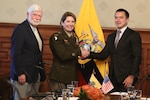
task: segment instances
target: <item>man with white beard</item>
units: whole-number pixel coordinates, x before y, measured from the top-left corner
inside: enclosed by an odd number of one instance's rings
[[[13,32],[11,39],[11,55],[12,59],[11,63],[10,78],[11,82],[13,85],[13,94],[14,100],[22,100],[27,98],[32,95],[37,93],[39,89],[40,83],[40,81],[44,81],[45,79],[45,72],[42,60],[43,44],[43,40],[37,27],[40,24],[43,12],[41,7],[35,3],[28,8],[27,15],[27,19],[16,27]]]

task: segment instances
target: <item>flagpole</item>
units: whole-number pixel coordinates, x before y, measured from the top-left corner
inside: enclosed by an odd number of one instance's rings
[[[105,66],[104,71],[104,78],[106,75],[106,60],[105,62],[104,62],[105,64],[104,68]]]

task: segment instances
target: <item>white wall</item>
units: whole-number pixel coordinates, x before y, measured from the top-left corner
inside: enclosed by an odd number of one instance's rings
[[[64,12],[69,11],[73,12],[76,16],[78,16],[83,0],[0,0],[0,22],[13,23],[19,23],[23,21],[26,17],[26,13],[28,6],[32,4],[32,3],[36,3],[40,5],[44,10],[44,15],[42,20],[42,24],[55,25],[59,25],[59,22],[61,17]],[[150,0],[93,0],[94,2],[98,17],[102,27],[115,27],[114,24],[114,13],[116,9],[120,8],[124,8],[128,10],[130,14],[130,18],[129,27],[134,28],[144,28],[149,29],[150,27],[150,23],[149,25],[150,19]]]

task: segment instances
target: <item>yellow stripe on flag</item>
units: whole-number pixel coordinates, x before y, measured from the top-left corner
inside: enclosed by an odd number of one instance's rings
[[[93,87],[100,88],[101,88],[101,85],[94,75],[93,72],[90,79],[91,84],[95,86]]]
[[[78,17],[76,22],[75,31],[79,38],[79,41],[83,41],[91,45],[92,48],[91,51],[96,52],[100,52],[103,48],[105,44],[105,41],[102,29],[101,28],[100,23],[98,19],[94,5],[93,0],[84,0]],[[107,61],[94,60],[103,78],[104,78],[106,72],[107,74],[108,72],[108,66]],[[88,63],[87,62],[91,59],[87,59],[83,60],[79,59],[79,63],[82,64]]]

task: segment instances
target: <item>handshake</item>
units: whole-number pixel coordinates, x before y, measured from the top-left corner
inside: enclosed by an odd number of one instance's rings
[[[87,58],[90,54],[91,49],[91,45],[86,43],[84,44],[82,44],[80,48],[81,50],[81,59],[83,59]]]

